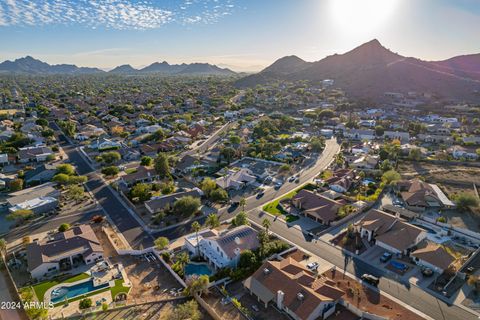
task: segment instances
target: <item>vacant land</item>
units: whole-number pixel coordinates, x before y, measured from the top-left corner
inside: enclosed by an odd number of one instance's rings
[[[427,182],[437,184],[446,194],[450,199],[459,193],[468,193],[475,194],[474,184],[480,188],[480,168],[476,167],[470,167],[457,165],[435,164],[420,162],[401,162],[398,169],[403,178],[408,179],[419,177],[424,178]],[[472,212],[459,212],[456,210],[442,211],[442,215],[448,219],[448,223],[458,227],[470,229],[474,231],[480,231],[480,225],[477,223],[480,216],[480,208],[474,208]]]

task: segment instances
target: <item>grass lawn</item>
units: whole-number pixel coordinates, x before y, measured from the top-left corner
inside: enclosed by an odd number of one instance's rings
[[[289,215],[286,216],[285,220],[288,224],[289,223],[293,222],[299,219],[299,217],[294,215],[289,214]]]
[[[284,196],[283,197],[271,202],[266,204],[263,208],[263,210],[267,212],[276,216],[279,216],[283,214],[286,215],[287,213],[283,210],[279,204],[280,201],[286,199],[290,199],[294,196],[295,196],[298,191],[302,189],[303,188],[299,188],[299,189],[294,190]]]
[[[33,286],[33,289],[37,297],[37,298],[40,302],[44,300],[44,296],[46,291],[50,288],[58,284],[63,283],[70,283],[89,278],[90,277],[87,273],[82,273],[75,276],[66,279],[63,277],[59,277],[55,279],[48,281],[42,282],[38,284]]]
[[[110,288],[113,301],[115,298],[119,293],[124,293],[128,294],[129,290],[130,292],[130,287],[127,287],[123,286],[124,281],[122,280],[124,279],[119,279],[115,280],[115,286]]]

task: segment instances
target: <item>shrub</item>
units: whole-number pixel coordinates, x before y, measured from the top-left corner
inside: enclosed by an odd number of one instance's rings
[[[89,298],[88,298],[81,300],[79,303],[79,308],[82,309],[86,309],[91,307],[92,305],[92,300]]]

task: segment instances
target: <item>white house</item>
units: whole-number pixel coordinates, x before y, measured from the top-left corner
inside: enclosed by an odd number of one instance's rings
[[[236,267],[238,263],[241,253],[246,250],[253,250],[259,247],[258,232],[249,226],[245,225],[220,233],[215,230],[207,230],[198,234],[198,242],[196,234],[191,234],[185,237],[185,248],[189,250],[192,255],[200,255],[212,266],[216,269],[228,267]]]
[[[410,139],[410,135],[408,132],[394,131],[385,131],[383,137],[394,140],[392,139],[397,139],[403,142],[408,142]]]
[[[27,259],[28,271],[31,273],[32,277],[37,279],[53,275],[61,271],[69,270],[82,264],[92,264],[103,259],[103,249],[99,241],[90,225],[78,225],[64,232],[59,232],[48,238],[43,240],[30,243],[27,247]]]
[[[5,165],[9,164],[8,154],[6,153],[2,153],[4,154],[0,154],[0,163],[1,165]]]
[[[375,139],[375,132],[374,130],[366,129],[352,129],[345,132],[344,135],[346,137],[353,140],[366,140],[370,141],[374,139]]]
[[[238,170],[229,170],[225,176],[217,178],[216,182],[218,186],[224,189],[233,189],[237,190],[250,184],[256,181],[256,177],[255,177],[250,169],[242,168]]]
[[[101,139],[97,139],[90,144],[90,148],[99,150],[103,150],[119,148],[121,147],[121,143],[107,139],[103,138],[99,138]]]

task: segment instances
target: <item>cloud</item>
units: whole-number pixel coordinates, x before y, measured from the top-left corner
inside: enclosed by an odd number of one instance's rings
[[[235,9],[234,0],[190,0],[169,2],[145,0],[78,0],[74,1],[64,0],[40,0],[36,1],[24,0],[5,0],[0,3],[0,26],[35,26],[58,25],[78,25],[93,29],[102,28],[122,30],[136,30],[157,29],[167,24],[174,23],[185,25],[202,23],[207,24],[215,23],[225,16],[232,14]]]

